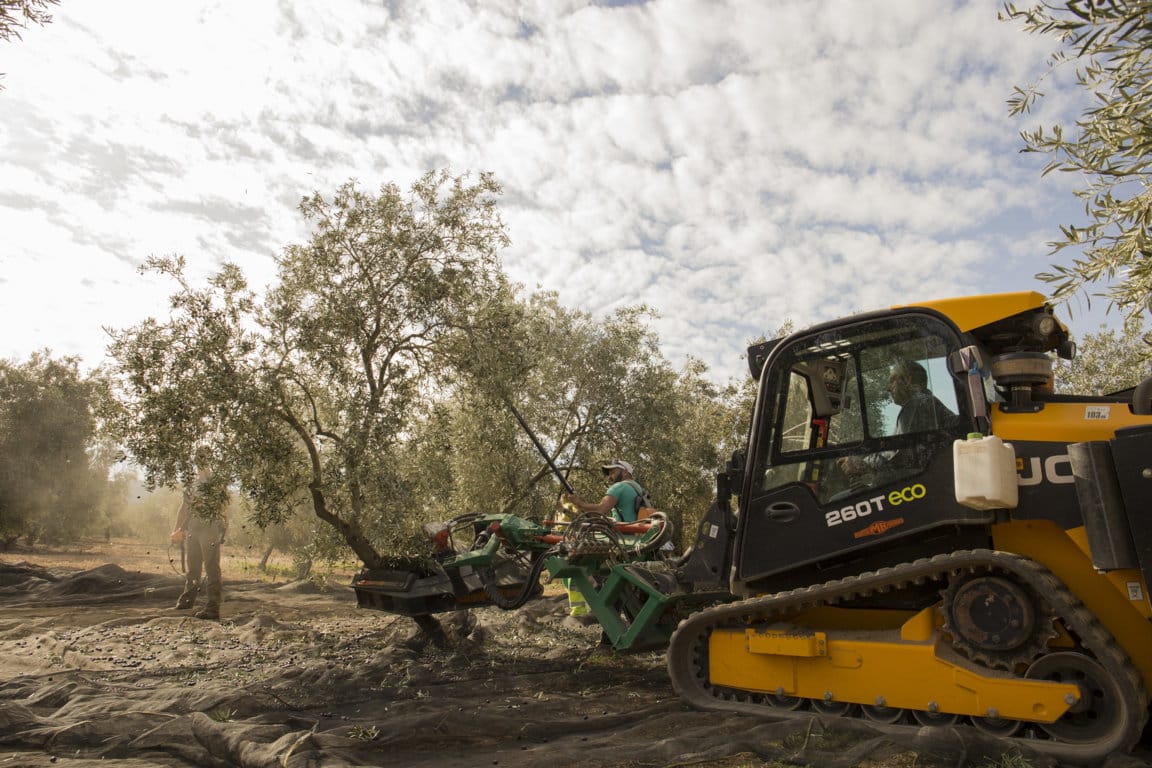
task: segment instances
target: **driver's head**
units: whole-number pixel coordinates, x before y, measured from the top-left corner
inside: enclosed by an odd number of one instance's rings
[[[928,379],[926,370],[918,363],[911,361],[900,361],[891,368],[888,386],[888,390],[893,402],[899,405],[904,405],[914,392],[926,389]]]

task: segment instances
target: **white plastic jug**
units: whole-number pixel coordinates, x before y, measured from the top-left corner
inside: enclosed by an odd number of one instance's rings
[[[957,440],[953,446],[954,462],[955,496],[958,503],[974,509],[1014,509],[1018,503],[1018,485],[1014,447],[997,436],[984,436],[979,433],[973,433],[965,440]]]

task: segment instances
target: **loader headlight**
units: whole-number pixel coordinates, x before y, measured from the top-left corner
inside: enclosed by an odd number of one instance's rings
[[[1054,333],[1058,327],[1055,318],[1050,315],[1042,315],[1038,317],[1036,324],[1036,331],[1043,337],[1047,337]]]

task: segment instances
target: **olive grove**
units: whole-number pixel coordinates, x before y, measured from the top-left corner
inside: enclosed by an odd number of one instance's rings
[[[330,198],[317,193],[303,200],[299,209],[313,231],[306,243],[287,246],[279,256],[275,281],[258,293],[236,266],[227,263],[203,282],[192,279],[182,256],[149,259],[143,268],[169,276],[174,285],[169,315],[111,332],[109,379],[115,395],[105,416],[110,430],[144,471],[150,485],[174,486],[190,477],[195,446],[210,443],[220,471],[230,475],[257,526],[283,523],[305,507],[369,566],[423,551],[421,523],[477,511],[539,516],[554,511],[558,482],[514,418],[513,407],[523,414],[554,461],[586,494],[600,491],[599,463],[618,454],[635,463],[658,499],[691,514],[703,513],[724,437],[732,432],[733,393],[708,383],[702,364],[690,360],[678,371],[662,357],[643,308],[628,308],[602,319],[563,306],[555,294],[520,295],[504,274],[498,252],[510,242],[496,205],[501,189],[491,176],[452,176],[442,171],[423,175],[406,193],[390,183],[370,194],[347,182]]]

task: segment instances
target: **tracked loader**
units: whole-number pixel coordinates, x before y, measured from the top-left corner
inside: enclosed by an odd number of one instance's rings
[[[806,718],[814,714],[865,719],[883,731],[958,726],[1014,741],[1066,763],[1087,764],[1136,746],[1148,718],[1152,655],[1152,375],[1130,390],[1103,397],[1053,392],[1053,358],[1074,356],[1068,332],[1039,293],[1026,292],[926,302],[840,319],[751,347],[747,358],[759,388],[747,445],[717,477],[717,498],[697,527],[693,545],[682,557],[665,556],[671,523],[660,513],[638,524],[618,524],[588,516],[569,522],[524,520],[512,515],[468,515],[428,529],[434,550],[417,565],[365,568],[352,581],[360,606],[425,619],[436,613],[492,605],[512,611],[539,595],[544,570],[581,589],[611,646],[620,651],[667,646],[667,668],[677,692],[695,708]]]
[[[814,713],[867,719],[885,729],[961,725],[1024,743],[1065,762],[1088,763],[1135,746],[1147,721],[1152,664],[1152,376],[1128,391],[1104,397],[1053,393],[1053,356],[1072,357],[1068,333],[1039,293],[1013,293],[902,306],[827,323],[749,349],[750,372],[760,382],[747,450],[729,474],[738,501],[729,508],[726,569],[732,601],[695,611],[678,625],[668,648],[667,665],[676,691],[696,708],[807,717]]]

